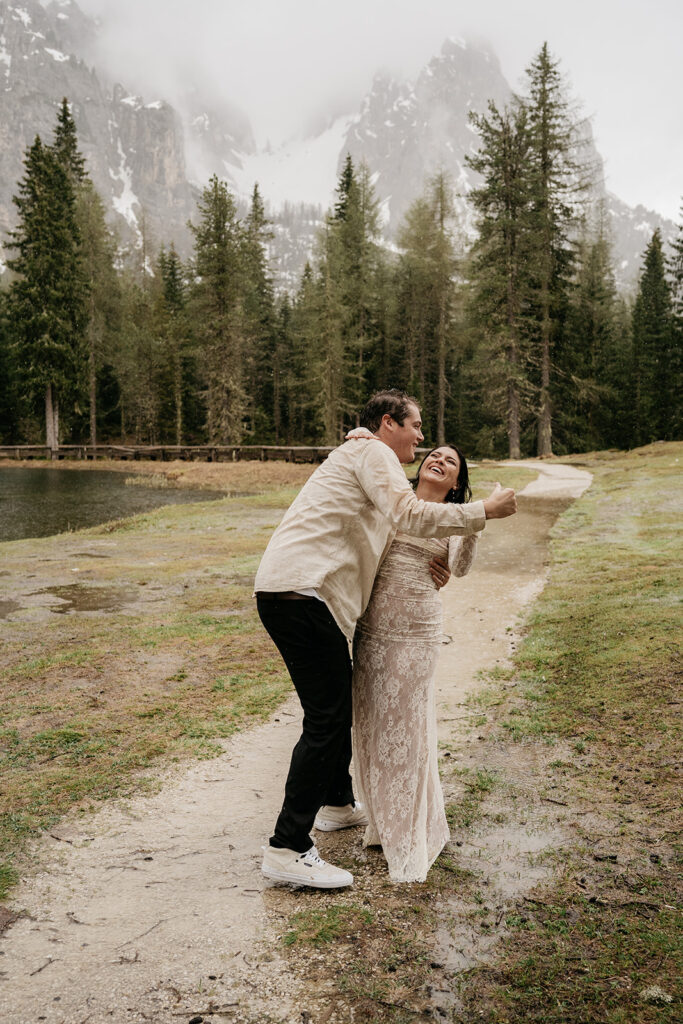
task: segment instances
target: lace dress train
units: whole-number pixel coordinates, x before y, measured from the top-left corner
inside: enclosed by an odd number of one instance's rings
[[[428,563],[435,554],[447,556],[453,575],[460,576],[468,572],[475,555],[477,535],[446,540],[424,540],[398,534],[380,568],[367,609],[357,625],[354,643],[353,697],[353,732],[355,781],[369,818],[363,845],[381,845],[388,864],[390,878],[396,882],[425,881],[429,869],[450,837],[438,771],[434,675],[442,638],[442,612],[440,596],[429,574]]]

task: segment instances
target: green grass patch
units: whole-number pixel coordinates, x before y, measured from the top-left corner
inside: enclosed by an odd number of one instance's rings
[[[374,916],[372,910],[353,904],[341,904],[328,907],[307,909],[292,916],[289,923],[289,928],[283,937],[284,946],[291,946],[301,943],[319,947],[345,936],[353,935],[361,928],[372,923]]]
[[[683,445],[667,443],[629,454],[583,457],[595,479],[589,492],[560,518],[553,532],[551,579],[535,606],[516,657],[517,688],[505,698],[497,722],[497,740],[504,742],[562,741],[565,753],[547,766],[562,783],[562,802],[595,812],[603,822],[595,836],[588,816],[579,829],[585,843],[568,853],[556,885],[508,916],[507,924],[516,936],[488,967],[477,969],[460,980],[461,1007],[452,1020],[544,1024],[652,1024],[680,1019],[681,935],[676,906],[680,904],[679,848],[680,766],[680,601],[681,595],[680,512],[683,502],[679,459],[683,459]],[[595,849],[606,831],[607,853]],[[488,691],[491,706],[497,689],[494,681]]]
[[[482,803],[486,798],[500,782],[500,778],[497,773],[486,768],[479,768],[472,772],[468,769],[459,769],[454,772],[464,783],[464,790],[457,800],[446,804],[446,815],[449,826],[454,829],[469,828],[477,821],[480,815]]]

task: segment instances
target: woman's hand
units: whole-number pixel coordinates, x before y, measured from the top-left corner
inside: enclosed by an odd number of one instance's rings
[[[447,584],[451,576],[451,572],[446,561],[438,556],[434,556],[429,564],[429,570],[437,588],[440,589]]]

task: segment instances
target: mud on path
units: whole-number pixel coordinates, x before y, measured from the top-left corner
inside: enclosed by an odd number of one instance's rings
[[[201,1016],[208,1021],[312,1021],[317,1019],[304,1013],[309,995],[280,954],[276,888],[264,895],[259,852],[279,807],[287,765],[299,728],[298,704],[291,698],[267,724],[224,741],[224,755],[163,776],[158,794],[109,804],[85,821],[68,818],[33,851],[39,868],[14,892],[13,907],[26,913],[4,933],[0,959],[0,1019],[18,1023],[95,1024],[153,1021],[168,1024]],[[521,611],[541,590],[545,581],[548,532],[560,511],[590,484],[590,474],[568,466],[525,463],[540,472],[538,479],[520,494],[520,513],[512,520],[490,524],[482,541],[478,562],[470,577],[453,582],[444,593],[446,643],[440,660],[437,688],[441,738],[465,766],[483,763],[477,738],[462,728],[465,697],[478,686],[478,673],[506,663],[514,644],[514,627]],[[562,842],[562,822],[536,818],[533,829],[502,830],[478,848],[476,836],[459,846],[463,865],[484,859],[494,890],[533,886],[546,868],[529,869],[529,856]],[[465,921],[459,929],[455,907],[452,925],[440,940],[449,965],[467,967],[485,952],[486,941],[474,942]],[[360,847],[360,836],[344,832],[337,840]],[[516,765],[521,784],[534,765]]]

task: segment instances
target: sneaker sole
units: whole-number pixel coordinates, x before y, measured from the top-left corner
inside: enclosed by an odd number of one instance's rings
[[[270,880],[301,885],[309,887],[328,889],[347,887],[353,884],[353,878],[349,881],[342,882],[325,879],[320,879],[316,880],[309,878],[304,878],[300,875],[292,874],[262,867],[261,870],[263,875]]]
[[[314,828],[320,831],[329,832],[354,827],[366,827],[369,821],[366,820],[353,823],[343,824],[323,819],[316,819],[314,823]]]

